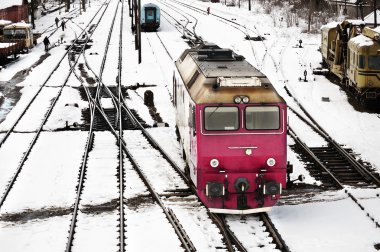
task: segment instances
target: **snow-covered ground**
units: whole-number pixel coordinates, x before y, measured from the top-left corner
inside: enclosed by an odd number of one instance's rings
[[[210,6],[211,13],[245,25],[244,31],[254,36],[260,35],[265,37],[265,43],[245,40],[243,33],[218,17],[190,10],[177,4],[175,8],[170,8],[164,3],[175,4],[168,0],[156,2],[167,14],[183,19],[184,11],[193,15],[187,17],[193,22],[197,18],[196,34],[208,41],[232,49],[266,74],[289,105],[297,109],[296,102],[285,92],[284,85],[335,140],[358,153],[376,169],[380,172],[380,135],[378,129],[380,115],[356,111],[349,103],[346,93],[322,76],[312,76],[312,69],[318,66],[321,59],[319,51],[320,35],[302,33],[307,24],[301,21],[298,27],[287,27],[285,18],[288,8],[272,8],[271,14],[265,14],[265,8],[257,1],[253,1],[251,13],[246,9],[247,2],[242,2],[242,8],[226,6],[220,3],[192,1],[192,5],[203,10]],[[277,205],[269,215],[292,251],[376,251],[373,244],[380,243],[380,230],[343,191],[316,194],[305,199],[294,200],[292,204]],[[184,167],[175,133],[175,122],[174,111],[171,101],[172,89],[171,84],[174,62],[189,45],[181,38],[182,33],[174,27],[172,18],[163,12],[158,34],[142,33],[142,63],[138,64],[127,6],[124,7],[122,85],[129,86],[144,83],[151,86],[128,91],[129,97],[126,101],[150,126],[154,122],[143,103],[144,91],[153,90],[155,106],[163,119],[170,126],[166,128],[153,128],[148,131],[161,144],[180,166]],[[71,206],[83,153],[87,132],[43,132],[10,194],[10,198],[0,209],[2,215],[36,210],[66,209]],[[114,251],[117,246],[117,212],[111,211],[100,214],[84,213],[86,206],[108,203],[118,197],[117,179],[117,161],[118,156],[115,138],[109,133],[97,132],[89,158],[87,176],[82,198],[82,211],[78,218],[78,229],[73,248],[77,251]],[[58,215],[45,219],[35,218],[13,222],[5,219],[0,214],[0,251],[61,251],[65,248],[71,215]],[[179,251],[180,245],[163,216],[161,209],[151,202],[142,202],[136,208],[126,204],[127,228],[127,248],[131,251],[145,251],[156,250]],[[21,99],[9,114],[5,115],[7,101],[0,108],[0,121],[6,117],[0,125],[1,132],[8,129],[66,51],[64,46],[75,38],[75,25],[69,22],[65,32],[57,30],[50,39],[56,46],[49,51],[50,55],[39,65],[33,68],[24,81],[18,84],[22,89]],[[43,112],[36,109],[33,118],[25,119],[18,125],[17,130],[24,133],[13,133],[0,149],[0,195],[4,192],[23,154],[32,138]],[[182,205],[173,204],[174,212],[190,231],[189,236],[194,240],[199,251],[215,251],[221,246],[215,226],[204,218],[206,210],[185,201]],[[64,127],[65,123],[83,123],[80,110],[88,106],[76,89],[81,83],[71,76],[44,129],[51,130]],[[138,132],[133,132],[133,137],[128,144],[133,146],[134,154],[152,166],[146,172],[161,182],[159,190],[175,187],[176,175],[164,171],[169,169],[156,152],[147,148]],[[92,38],[94,42],[86,54],[94,73],[99,74],[104,47],[117,1],[113,0],[105,16],[109,21],[100,23]],[[272,251],[266,236],[261,234],[261,225],[249,217],[246,222],[232,221],[231,228],[241,234],[249,251]],[[41,43],[28,54],[22,55],[18,60],[0,71],[0,81],[8,81],[19,71],[30,67],[45,53]],[[380,189],[349,189],[375,220],[380,221]],[[126,202],[148,193],[126,159]],[[117,69],[117,37],[113,36],[103,80],[108,85],[115,85]],[[289,112],[290,125],[309,145],[320,146],[325,144],[323,140],[311,136],[294,115]],[[62,85],[64,76],[57,71],[39,102],[39,107],[46,107],[52,94]],[[295,153],[288,147],[288,158],[294,165],[293,180],[300,174],[306,175],[305,183],[318,184],[308,173]],[[41,32],[47,28],[52,32],[56,15],[61,19],[69,14],[56,12],[45,16],[37,21],[37,31]],[[85,26],[104,1],[92,0],[91,5],[83,15],[76,14],[74,21]],[[308,82],[298,81],[306,69]],[[68,61],[64,59],[59,69],[68,69]],[[117,35],[120,28],[117,19],[113,28]],[[48,180],[49,191],[43,191],[42,187]],[[303,48],[297,48],[299,38],[303,40]],[[329,97],[330,102],[323,102],[321,97]],[[170,57],[161,44],[161,40],[168,49]],[[187,215],[183,209],[194,209]],[[67,42],[59,44],[61,37]],[[104,105],[109,104],[107,100],[101,100]],[[80,106],[70,106],[76,103]]]

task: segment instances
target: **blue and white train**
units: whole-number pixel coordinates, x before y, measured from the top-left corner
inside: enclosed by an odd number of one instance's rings
[[[145,31],[155,31],[159,28],[160,24],[160,9],[158,5],[151,3],[146,3],[148,4],[144,4],[141,8],[141,18],[140,22],[141,28]]]

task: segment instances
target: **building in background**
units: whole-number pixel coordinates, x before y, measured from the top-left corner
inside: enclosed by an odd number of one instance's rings
[[[23,21],[28,22],[29,20],[28,3],[29,5],[30,0],[0,0],[0,19],[7,20],[9,20],[13,22],[18,22]]]

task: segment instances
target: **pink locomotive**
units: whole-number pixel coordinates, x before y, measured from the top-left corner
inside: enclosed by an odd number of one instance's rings
[[[286,156],[287,142],[287,106],[283,98],[279,96],[266,76],[251,65],[241,56],[228,49],[222,49],[214,44],[204,44],[195,48],[186,50],[176,62],[177,70],[173,78],[174,104],[176,109],[177,127],[184,155],[188,165],[186,172],[195,186],[199,197],[211,212],[233,214],[246,214],[269,211],[279,198],[282,191],[286,186],[287,160]]]

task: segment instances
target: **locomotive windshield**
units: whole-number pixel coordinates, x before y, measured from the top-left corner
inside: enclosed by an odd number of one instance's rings
[[[206,107],[204,111],[205,111],[205,129],[208,130],[238,130],[239,128],[239,121],[238,108],[236,107]]]
[[[155,10],[151,8],[146,8],[146,20],[149,21],[154,21],[155,19]]]
[[[368,58],[368,67],[371,69],[376,70],[380,70],[380,56],[378,55],[370,55]]]
[[[5,38],[10,39],[25,39],[26,37],[26,32],[28,32],[24,29],[7,29],[3,31],[4,35]]]
[[[247,107],[245,111],[246,123],[246,129],[253,130],[272,130],[279,129],[280,127],[280,116],[279,107],[275,106],[257,106],[253,107]]]

